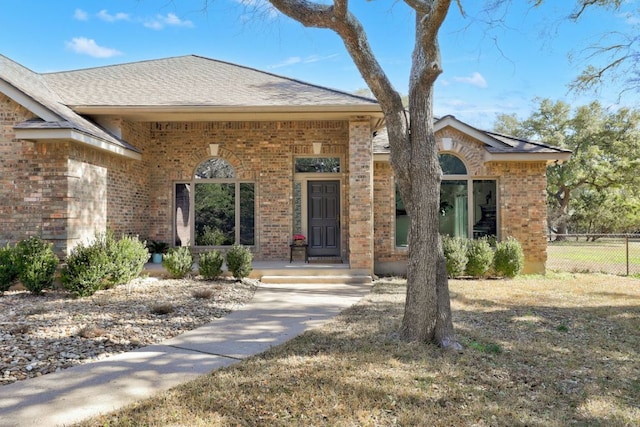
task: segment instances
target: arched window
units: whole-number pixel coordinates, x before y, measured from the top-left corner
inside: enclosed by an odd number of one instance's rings
[[[451,154],[443,153],[445,154],[439,154],[439,160],[443,175],[466,175],[467,171],[466,167],[462,161],[458,157]]]
[[[472,179],[463,161],[455,155],[442,152],[439,156],[440,165],[443,173],[440,191],[440,234],[467,238],[471,236],[475,238],[486,236],[496,236],[497,232],[496,199],[496,179]],[[401,198],[396,185],[396,246],[407,246],[408,240],[409,220]]]
[[[175,246],[227,246],[236,243],[247,245],[255,245],[255,183],[238,181],[233,166],[222,158],[211,158],[201,163],[196,169],[192,181],[175,184]]]

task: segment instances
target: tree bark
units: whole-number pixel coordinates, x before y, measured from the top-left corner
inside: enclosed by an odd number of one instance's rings
[[[559,219],[557,224],[556,237],[556,241],[562,241],[566,240],[566,236],[568,232],[569,207],[571,194],[571,189],[567,187],[562,186],[560,190],[554,195],[558,203],[558,209],[560,213]]]
[[[269,0],[279,11],[306,26],[331,29],[339,35],[363,78],[380,104],[385,117],[390,147],[390,162],[410,220],[406,305],[400,333],[405,340],[436,343],[445,348],[461,348],[455,338],[451,316],[450,301],[444,255],[439,234],[439,201],[441,174],[433,121],[433,84],[442,71],[437,34],[447,14],[451,0],[404,0],[416,13],[415,47],[412,57],[409,98],[411,119],[403,108],[401,96],[393,87],[370,48],[364,29],[348,8],[348,0],[334,0],[332,5],[317,4],[303,0]]]
[[[409,174],[399,173],[408,163],[400,163],[393,155],[393,143],[391,157],[403,200],[410,200],[405,204],[410,220],[408,272],[407,277],[407,296],[401,334],[405,339],[435,342],[446,348],[460,348],[454,336],[445,261],[439,231],[439,207],[441,172],[438,157],[438,148],[434,133],[433,96],[433,86],[442,69],[437,32],[447,12],[449,2],[433,2],[433,9],[425,11],[416,10],[416,42],[413,54],[409,96],[409,109],[411,116]]]

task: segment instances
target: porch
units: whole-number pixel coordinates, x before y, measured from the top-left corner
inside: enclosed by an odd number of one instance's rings
[[[351,269],[349,264],[317,261],[313,260],[307,263],[294,260],[293,262],[283,261],[256,261],[252,262],[253,269],[249,276],[250,278],[257,279],[264,283],[304,283],[325,284],[346,283],[350,284],[361,283],[371,283],[372,279],[369,271],[364,269]],[[147,263],[142,273],[152,276],[160,276],[166,274],[166,269],[160,264]],[[223,269],[225,276],[230,274],[224,264]],[[197,274],[198,268],[197,262],[193,268],[193,272]]]

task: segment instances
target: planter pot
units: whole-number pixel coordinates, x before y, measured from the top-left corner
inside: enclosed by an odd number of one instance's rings
[[[304,246],[306,243],[306,241],[304,240],[294,240],[293,243],[295,246]]]
[[[152,262],[156,264],[158,264],[162,263],[163,255],[160,253],[154,253],[152,256]]]

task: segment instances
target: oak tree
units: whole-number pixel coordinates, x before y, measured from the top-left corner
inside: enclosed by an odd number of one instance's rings
[[[573,151],[568,161],[550,166],[547,170],[547,188],[550,226],[560,234],[570,232],[617,232],[630,231],[638,222],[631,217],[637,213],[637,189],[640,185],[640,177],[637,173],[640,163],[640,112],[629,108],[622,108],[616,111],[609,111],[596,101],[573,110],[564,101],[538,100],[537,109],[527,118],[521,121],[512,115],[499,115],[494,130],[528,139],[539,140],[552,145]],[[600,211],[607,207],[614,209],[617,220],[613,221]],[[623,211],[627,213],[626,218],[622,218]]]
[[[271,4],[281,12],[305,26],[331,30],[339,36],[370,90],[378,101],[385,116],[390,148],[390,162],[393,168],[400,193],[410,218],[407,288],[405,311],[400,333],[404,339],[425,342],[435,342],[445,348],[459,348],[453,329],[445,261],[439,234],[439,196],[441,176],[437,146],[434,135],[433,84],[442,71],[438,32],[450,8],[451,0],[404,0],[405,4],[414,11],[415,32],[408,92],[410,117],[406,111],[401,95],[393,86],[373,52],[362,24],[350,9],[348,0],[335,0],[328,4],[299,0],[269,0]]]

